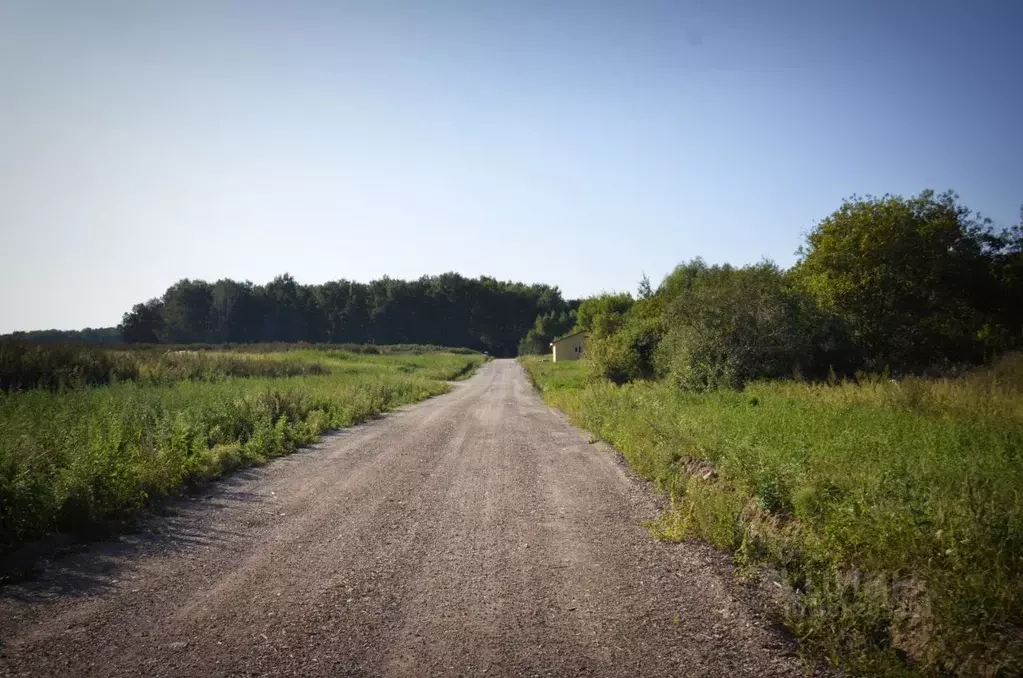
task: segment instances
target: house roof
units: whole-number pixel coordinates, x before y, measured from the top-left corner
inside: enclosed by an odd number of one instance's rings
[[[584,330],[579,331],[575,332],[556,338],[552,341],[550,345],[552,346],[556,343],[578,335],[584,335],[588,333]]]

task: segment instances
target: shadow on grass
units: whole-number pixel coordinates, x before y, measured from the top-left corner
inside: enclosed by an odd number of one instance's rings
[[[245,489],[262,471],[258,467],[237,471],[227,478],[211,482],[198,494],[169,500],[141,515],[127,526],[123,523],[107,528],[106,534],[94,533],[75,539],[60,537],[31,545],[3,563],[9,580],[0,587],[0,598],[23,603],[39,602],[57,597],[88,597],[112,589],[123,579],[135,575],[143,559],[167,557],[209,547],[223,548],[228,544],[245,544],[254,534],[218,528],[216,515],[227,509],[272,498]]]
[[[356,426],[326,432],[315,442],[262,464],[238,469],[185,490],[187,494],[162,500],[142,510],[131,520],[109,522],[81,534],[52,536],[0,557],[0,604],[6,601],[25,604],[63,597],[90,597],[115,589],[126,579],[140,576],[146,560],[172,557],[207,548],[230,549],[242,553],[251,542],[260,538],[260,529],[274,523],[278,515],[273,493],[259,491],[259,483],[270,466],[300,463],[307,455],[319,453],[337,439],[376,426],[389,419],[400,416],[413,405],[408,405],[374,414]],[[248,511],[241,531],[217,528],[230,510],[257,503],[266,503],[266,511]]]

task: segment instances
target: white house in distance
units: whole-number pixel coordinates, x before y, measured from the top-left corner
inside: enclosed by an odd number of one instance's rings
[[[584,345],[588,335],[582,331],[564,336],[551,342],[553,363],[559,360],[579,360],[583,355]]]

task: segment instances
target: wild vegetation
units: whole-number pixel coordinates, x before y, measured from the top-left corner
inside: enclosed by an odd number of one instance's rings
[[[605,294],[580,303],[575,327],[589,332],[585,362],[556,364],[532,357],[524,362],[549,403],[566,411],[575,422],[618,447],[637,471],[670,493],[674,504],[654,528],[665,539],[699,537],[734,553],[736,562],[750,573],[768,567],[789,585],[785,619],[807,649],[861,674],[1018,675],[1023,667],[1023,355],[1010,352],[1023,341],[1023,229],[996,229],[957,203],[954,195],[926,192],[914,198],[851,199],[815,228],[793,269],[783,270],[769,262],[741,267],[707,265],[698,259],[677,267],[656,290],[641,284],[640,295]]]
[[[505,356],[515,355],[518,344],[539,316],[560,317],[572,308],[556,287],[507,282],[485,277],[471,279],[452,273],[406,281],[385,278],[365,284],[343,280],[317,285],[300,285],[289,275],[279,276],[264,286],[224,279],[214,283],[185,279],[170,287],[162,297],[137,305],[124,315],[120,328],[125,341],[135,343],[192,343],[305,342],[390,344],[413,343],[463,347]]]
[[[699,258],[676,267],[655,292],[647,288],[637,301],[630,294],[607,294],[582,301],[577,313],[577,328],[590,332],[589,356],[596,375],[620,383],[639,378],[668,378],[682,388],[740,387],[751,380],[766,378],[850,376],[861,370],[899,374],[942,373],[983,361],[1022,344],[1023,316],[1023,225],[997,231],[956,202],[954,195],[926,192],[913,199],[889,197],[850,200],[809,234],[798,264],[786,271],[769,262],[748,266],[708,265]]]
[[[94,347],[32,346],[16,354],[20,362],[5,357],[0,374],[8,387],[0,399],[0,556],[33,539],[55,532],[82,533],[129,516],[153,501],[237,467],[260,463],[311,442],[324,431],[352,425],[383,411],[447,391],[444,381],[465,376],[485,359],[480,353],[419,351],[399,353],[375,347],[365,354],[332,347],[256,353],[233,351],[100,350]],[[0,355],[12,355],[4,345]]]
[[[443,380],[465,375],[484,359],[475,349],[499,355],[547,353],[550,340],[571,331],[587,331],[586,361],[554,364],[533,356],[523,360],[547,401],[620,449],[636,470],[671,494],[673,506],[652,529],[666,539],[698,537],[731,551],[744,572],[769,574],[786,583],[785,619],[808,651],[823,654],[855,673],[993,676],[1023,674],[1023,320],[1023,225],[997,230],[947,193],[924,192],[915,197],[851,198],[809,233],[797,264],[787,271],[770,262],[738,267],[693,260],[678,266],[655,290],[645,278],[636,296],[622,292],[567,302],[555,287],[445,276],[301,286],[286,274],[265,285],[184,280],[124,315],[121,347],[3,342],[0,353],[0,551],[53,531],[78,531],[130,514],[148,502],[231,468],[288,452],[323,432],[444,390]]]
[[[64,343],[113,344],[121,343],[122,339],[121,331],[116,327],[107,327],[103,328],[85,328],[81,330],[59,330],[55,329],[27,331],[16,331],[9,334],[0,335],[0,341],[11,341],[41,343]]]
[[[0,391],[96,385],[119,381],[143,381],[149,383],[175,382],[182,379],[209,380],[233,376],[254,376],[277,377],[327,373],[327,368],[315,358],[326,356],[335,358],[349,354],[364,355],[425,354],[444,353],[473,355],[478,352],[466,348],[408,344],[390,345],[325,344],[321,345],[275,343],[223,345],[196,344],[175,346],[138,344],[103,347],[86,344],[52,343],[34,343],[0,340]]]
[[[743,389],[683,390],[666,381],[639,381],[622,385],[588,379],[585,363],[549,363],[531,357],[525,364],[547,400],[577,423],[618,448],[636,471],[672,495],[674,507],[655,529],[669,540],[697,537],[733,552],[737,563],[749,567],[771,565],[796,593],[784,613],[806,650],[825,653],[864,673],[897,672],[905,660],[936,673],[952,669],[964,675],[1012,675],[1021,670],[1023,604],[1023,357],[1011,356],[994,367],[958,379],[876,378],[817,384],[789,380],[752,382]]]

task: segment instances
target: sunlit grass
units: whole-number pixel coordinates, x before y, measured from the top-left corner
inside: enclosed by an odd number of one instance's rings
[[[732,551],[743,567],[769,565],[779,570],[797,594],[785,615],[808,650],[823,652],[858,672],[954,671],[964,675],[1013,675],[1023,670],[1023,380],[1023,358],[1016,356],[959,379],[867,379],[828,386],[794,382],[753,383],[742,391],[722,390],[694,395],[654,381],[617,387],[605,382],[586,382],[585,370],[576,363],[524,362],[551,404],[566,411],[572,420],[615,445],[638,472],[671,493],[676,509],[662,520],[662,537],[699,537]]]
[[[131,514],[155,498],[165,496],[236,467],[260,463],[311,442],[324,431],[352,425],[384,411],[449,390],[444,380],[464,375],[484,361],[480,354],[371,355],[291,351],[277,354],[170,354],[140,357],[141,374],[134,380],[96,386],[0,393],[0,553],[48,533],[81,530]]]

